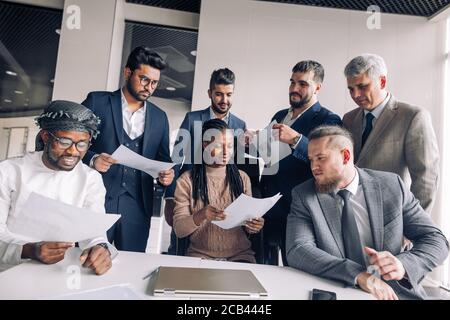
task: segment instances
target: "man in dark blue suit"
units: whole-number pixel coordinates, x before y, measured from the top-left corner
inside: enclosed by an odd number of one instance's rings
[[[148,238],[152,213],[152,207],[154,180],[150,175],[121,165],[114,165],[115,161],[110,155],[122,144],[137,153],[147,158],[171,163],[169,148],[169,126],[166,114],[154,104],[147,101],[156,89],[160,76],[160,72],[164,69],[166,64],[160,56],[145,47],[137,47],[130,54],[124,70],[125,85],[119,90],[112,92],[91,92],[82,104],[92,110],[102,120],[99,129],[101,133],[93,143],[83,160],[87,164],[94,168],[101,173],[107,191],[105,202],[106,212],[122,214],[122,216],[107,233],[108,240],[120,250],[145,252]],[[162,186],[168,186],[173,182],[174,170],[170,169],[159,173],[157,180]]]
[[[185,163],[176,175],[178,177],[186,171],[191,170],[194,163],[201,163],[202,151],[202,126],[205,121],[217,118],[226,122],[229,128],[234,130],[234,134],[237,140],[239,136],[243,135],[246,129],[246,123],[242,120],[231,113],[232,100],[234,92],[235,79],[235,75],[229,68],[224,68],[213,71],[210,80],[208,95],[211,100],[211,105],[203,110],[188,112],[185,117],[181,125],[174,147],[172,158],[173,162],[180,164],[185,156]],[[245,171],[249,176],[251,181],[253,197],[260,195],[259,186],[259,166],[256,160],[244,159],[243,152],[235,152],[235,156],[234,160],[237,164],[239,169]],[[165,217],[169,225],[172,225],[173,212],[174,204],[173,197],[175,189],[175,184],[173,184],[166,190]],[[169,253],[176,253],[174,233],[172,231]],[[244,147],[242,149],[238,151],[244,151]]]
[[[292,150],[292,154],[283,159],[277,164],[278,168],[267,168],[263,174],[261,181],[262,196],[267,197],[272,196],[280,192],[283,196],[271,210],[265,215],[264,240],[265,263],[278,265],[278,247],[282,253],[283,264],[287,265],[285,248],[286,232],[286,222],[287,216],[290,211],[292,189],[297,185],[304,182],[312,177],[310,169],[307,151],[308,141],[307,137],[312,129],[323,124],[342,124],[340,117],[320,105],[317,97],[324,79],[324,70],[321,64],[315,61],[308,60],[299,62],[293,67],[289,88],[290,108],[277,112],[272,119],[278,122],[274,125],[280,141],[289,144]]]

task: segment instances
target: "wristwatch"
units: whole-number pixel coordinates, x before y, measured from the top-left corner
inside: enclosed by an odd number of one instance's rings
[[[298,134],[295,138],[294,136],[293,143],[290,144],[291,148],[295,148],[296,144],[297,144],[301,137],[301,134]]]

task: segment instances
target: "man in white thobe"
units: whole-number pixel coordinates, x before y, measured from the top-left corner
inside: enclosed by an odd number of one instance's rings
[[[76,244],[68,242],[41,242],[33,243],[20,236],[9,231],[7,225],[8,218],[16,218],[32,192],[75,206],[99,213],[105,213],[104,207],[105,189],[100,174],[87,166],[80,161],[85,154],[90,145],[90,141],[98,134],[97,127],[100,121],[90,110],[81,105],[67,101],[53,101],[36,120],[41,129],[36,140],[36,149],[41,151],[26,153],[23,157],[8,159],[0,162],[0,271],[4,270],[29,259],[35,260],[48,264],[52,264],[63,260],[67,249]],[[79,247],[83,250],[79,262],[84,266],[92,269],[96,274],[102,274],[111,268],[113,258],[117,255],[117,251],[112,245],[108,243],[105,237],[100,236],[96,238],[78,242]]]

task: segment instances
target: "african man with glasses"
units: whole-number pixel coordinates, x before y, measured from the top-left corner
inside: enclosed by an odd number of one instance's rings
[[[165,61],[156,53],[145,47],[137,47],[130,54],[123,72],[125,82],[122,88],[113,92],[91,92],[82,104],[92,110],[101,120],[100,129],[102,134],[94,141],[83,161],[102,174],[104,184],[107,191],[105,201],[106,211],[120,213],[121,217],[108,232],[108,239],[120,250],[140,252],[145,252],[149,235],[150,225],[153,208],[153,201],[154,179],[148,174],[117,164],[111,155],[120,145],[124,145],[133,151],[149,159],[171,162],[169,147],[169,127],[167,114],[148,100],[158,86],[161,72],[166,66]],[[171,185],[175,172],[171,169],[158,173],[157,182],[164,187]]]
[[[76,244],[69,242],[51,242],[47,241],[33,242],[9,231],[7,223],[8,219],[19,219],[21,210],[29,196],[32,192],[74,206],[105,214],[104,201],[106,191],[99,173],[80,162],[88,150],[91,140],[97,136],[99,120],[90,110],[79,104],[68,101],[53,101],[35,121],[41,129],[36,138],[36,152],[29,152],[22,157],[8,159],[0,162],[0,272],[29,259],[36,260],[46,264],[56,263],[64,259],[66,251]],[[80,264],[91,269],[97,274],[103,274],[111,268],[113,258],[117,255],[117,251],[106,239],[106,235],[99,235],[98,237],[78,242],[78,246],[83,250],[80,256]]]

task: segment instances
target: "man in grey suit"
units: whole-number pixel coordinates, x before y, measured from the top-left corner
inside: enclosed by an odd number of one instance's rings
[[[439,152],[435,135],[430,117],[426,110],[397,101],[386,89],[387,77],[387,69],[383,58],[374,54],[364,54],[351,60],[347,65],[344,72],[347,79],[348,88],[352,98],[359,107],[345,114],[343,118],[343,124],[352,134],[355,140],[355,162],[358,167],[392,172],[398,174],[408,186],[423,208],[430,213],[434,202],[438,186]]]
[[[289,266],[326,278],[341,281],[350,286],[357,286],[379,299],[416,298],[425,298],[426,294],[420,284],[425,275],[444,261],[448,254],[449,246],[445,237],[432,221],[398,175],[393,173],[358,168],[354,165],[352,137],[347,130],[336,126],[321,126],[313,130],[309,136],[308,155],[310,161],[313,178],[293,189],[291,210],[287,222],[287,257]],[[402,252],[402,244],[403,234],[414,243],[411,250]],[[375,276],[365,270],[375,270]]]

